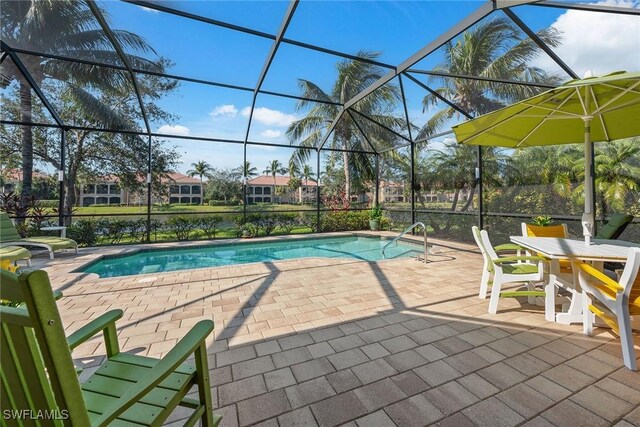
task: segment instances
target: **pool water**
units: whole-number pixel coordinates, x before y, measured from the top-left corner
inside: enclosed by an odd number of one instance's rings
[[[251,263],[316,257],[356,259],[366,261],[377,261],[383,259],[381,249],[389,241],[374,237],[343,236],[345,237],[302,239],[289,239],[281,241],[268,242],[223,244],[175,249],[151,249],[124,256],[107,256],[78,270],[84,272],[97,274],[102,278],[163,272]],[[422,253],[422,246],[398,241],[387,248],[385,256],[389,259],[416,256]]]

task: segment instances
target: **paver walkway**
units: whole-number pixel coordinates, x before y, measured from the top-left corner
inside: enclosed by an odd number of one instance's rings
[[[393,260],[374,263],[333,259],[311,259],[235,266],[101,280],[68,271],[102,253],[120,252],[120,248],[83,249],[79,258],[63,253],[52,262],[36,256],[36,264],[48,268],[55,286],[65,290],[59,304],[68,333],[108,310],[121,307],[126,313],[118,325],[123,351],[161,357],[198,321],[208,317],[216,322],[215,339],[208,341],[214,404],[224,416],[223,426],[249,425],[274,426],[419,426],[433,424],[447,426],[515,426],[640,425],[640,375],[623,368],[619,344],[606,329],[597,329],[595,338],[583,337],[579,325],[567,326],[545,322],[541,308],[513,299],[501,300],[498,316],[486,314],[488,302],[477,298],[482,258],[469,246],[440,242],[440,255],[427,265],[411,260]],[[73,355],[88,371],[103,358],[104,351],[98,339],[77,348]],[[189,414],[186,410],[175,413],[170,420],[177,425]],[[635,348],[640,355],[640,338]]]

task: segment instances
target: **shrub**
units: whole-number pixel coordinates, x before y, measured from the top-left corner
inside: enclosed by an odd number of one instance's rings
[[[203,216],[195,219],[197,222],[199,228],[204,232],[208,239],[214,239],[217,231],[220,224],[223,220],[223,216],[215,215],[213,216]]]
[[[74,240],[81,246],[94,246],[96,243],[99,227],[97,221],[90,219],[83,219],[73,222],[67,229],[67,237],[68,237]]]
[[[158,231],[160,231],[164,229],[164,223],[158,219],[154,218],[152,218],[150,224],[150,231],[153,235],[154,241],[157,241],[157,235]]]
[[[147,229],[146,218],[138,218],[140,219],[126,221],[127,225],[126,228],[131,239],[133,243],[144,243],[146,240]]]
[[[291,234],[293,228],[299,224],[299,217],[294,213],[285,213],[277,216],[278,225],[282,231],[286,234]]]
[[[365,230],[369,228],[369,211],[333,211],[325,213],[322,217],[322,231],[346,231]]]
[[[242,215],[233,215],[228,218],[233,223],[234,227],[234,231],[237,238],[242,236],[242,228],[246,221],[244,216]]]
[[[256,226],[252,223],[248,222],[246,223],[240,227],[239,232],[239,237],[254,237],[258,234],[258,230]]]
[[[125,236],[127,229],[128,224],[126,220],[114,219],[103,219],[98,221],[98,226],[103,239],[109,244],[116,244],[120,243]]]
[[[311,229],[312,232],[316,232],[318,229],[317,216],[316,212],[311,212],[309,213],[300,213],[298,217],[298,220],[300,224]]]
[[[277,215],[270,215],[258,215],[257,218],[253,218],[249,222],[255,225],[258,230],[262,230],[265,234],[267,236],[271,235],[274,230],[279,223],[279,219]]]
[[[166,221],[166,224],[169,230],[174,233],[179,241],[188,240],[191,234],[198,226],[197,222],[198,218],[187,218],[179,216],[177,217],[175,216]]]

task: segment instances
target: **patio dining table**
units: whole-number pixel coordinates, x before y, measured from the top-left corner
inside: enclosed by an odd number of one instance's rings
[[[514,243],[533,252],[538,253],[550,260],[549,267],[546,271],[547,279],[549,274],[559,275],[560,271],[559,260],[590,261],[594,267],[602,270],[604,262],[625,262],[630,247],[638,247],[638,243],[615,240],[593,240],[590,245],[586,245],[584,240],[564,238],[511,236],[510,240]],[[582,323],[582,300],[583,296],[578,284],[573,282],[568,285],[572,296],[567,312],[559,313],[555,316],[556,322],[565,324]]]

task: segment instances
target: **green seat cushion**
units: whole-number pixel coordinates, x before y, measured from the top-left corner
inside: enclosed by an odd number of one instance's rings
[[[607,223],[600,228],[596,236],[597,239],[611,239],[615,238],[618,233],[619,229],[626,227],[633,219],[633,215],[618,214],[614,214]]]
[[[0,212],[0,242],[5,242],[21,240],[22,238],[17,231],[12,221],[6,212]]]
[[[0,248],[0,260],[6,260],[13,261],[27,259],[31,258],[31,253],[26,249],[22,247],[14,246],[4,246]]]
[[[503,272],[507,274],[534,274],[539,271],[538,266],[532,264],[522,263],[520,264],[505,264],[501,267],[503,267]]]

